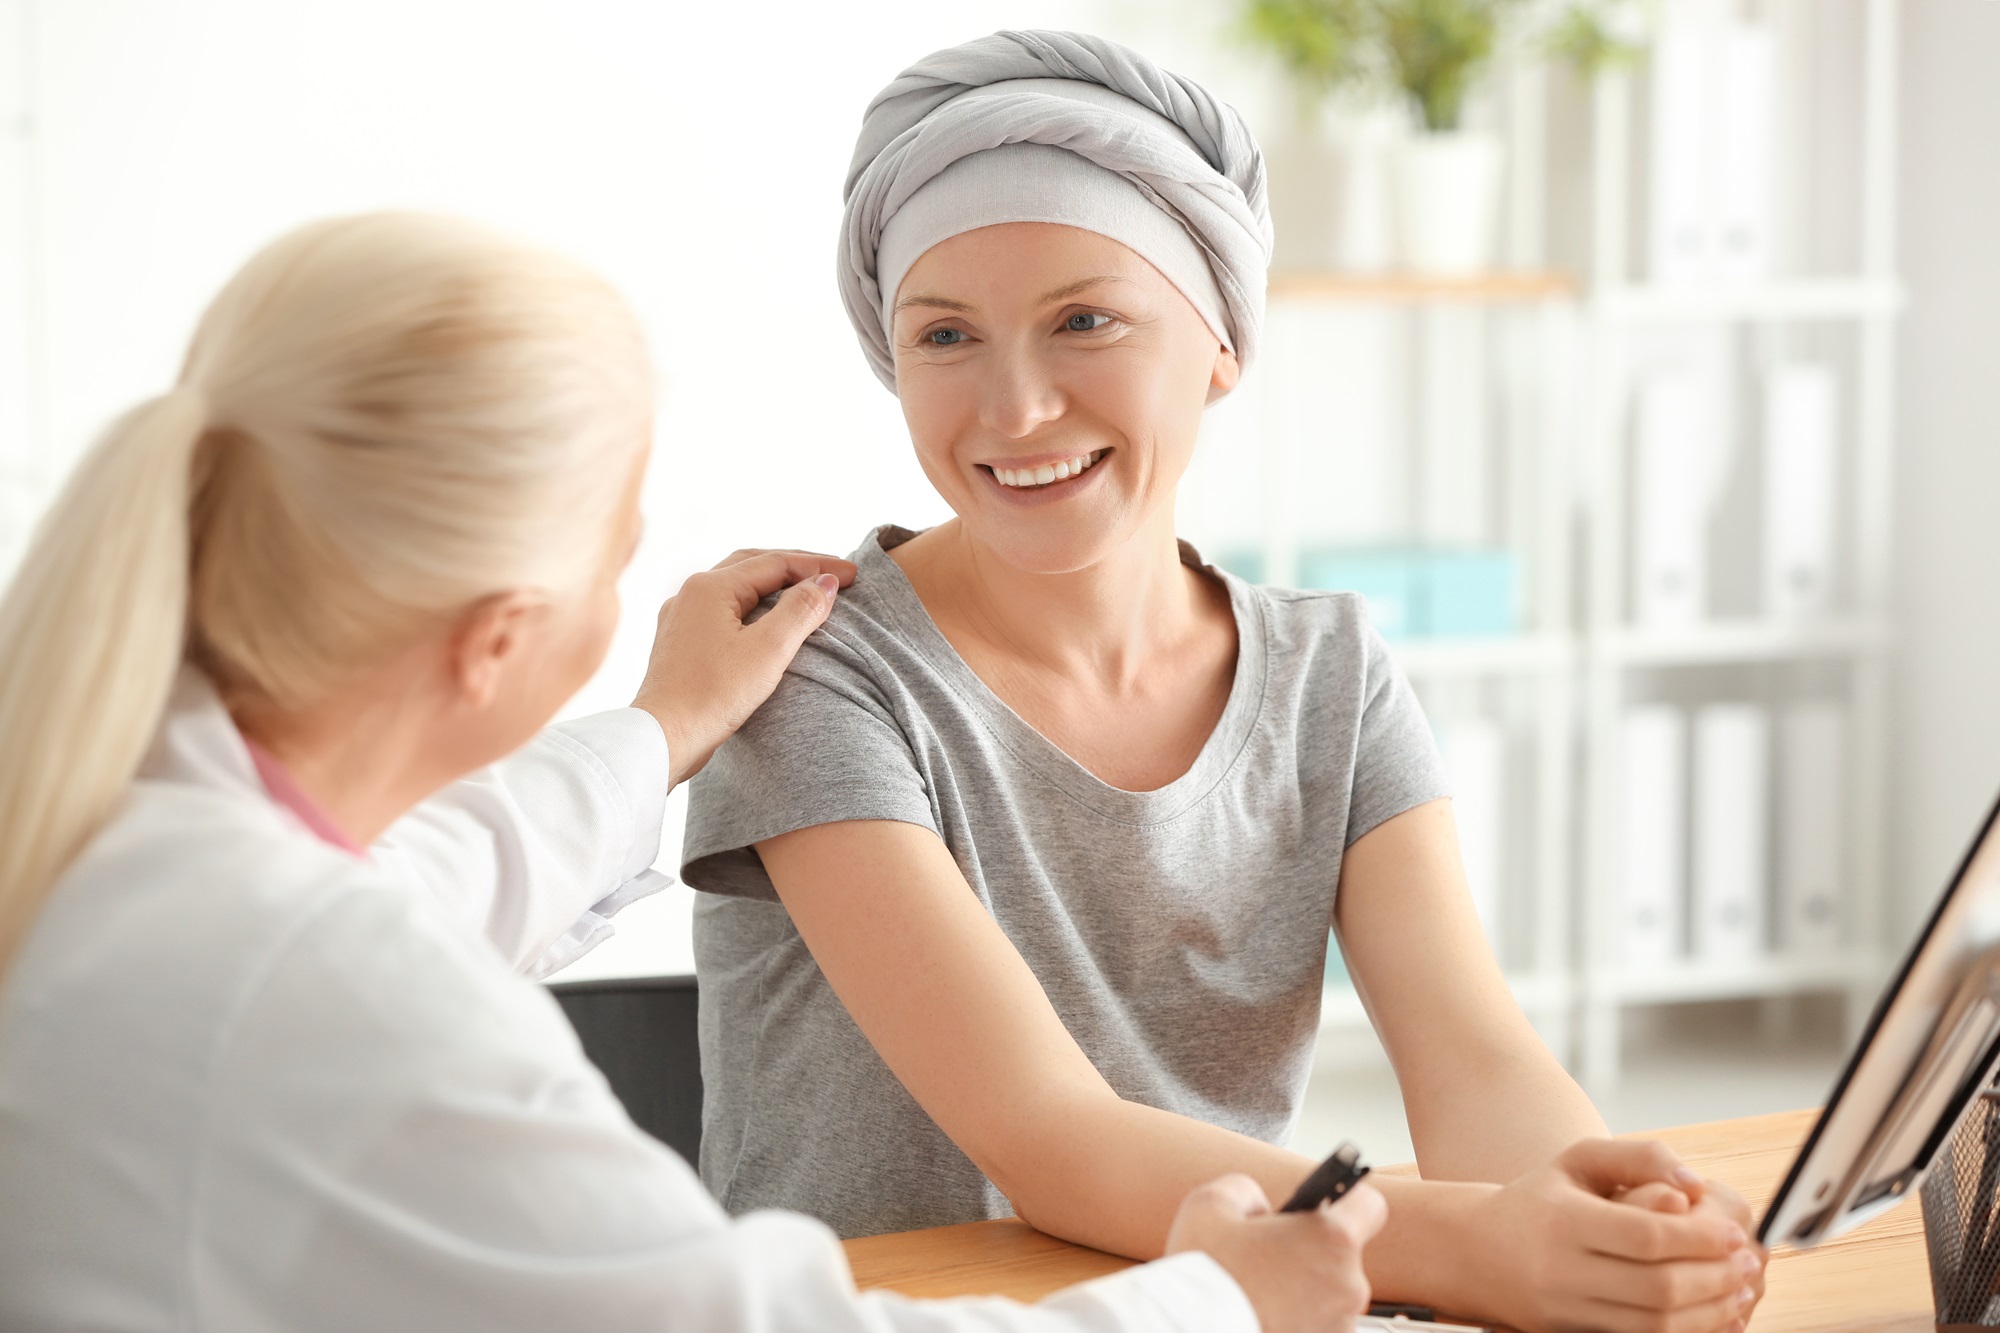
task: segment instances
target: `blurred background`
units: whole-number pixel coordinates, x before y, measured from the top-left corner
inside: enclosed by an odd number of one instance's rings
[[[1362,590],[1424,697],[1454,776],[1473,893],[1523,1005],[1623,1131],[1818,1103],[1888,972],[2000,784],[2000,451],[1993,447],[2000,176],[1990,162],[2000,4],[1979,0],[1013,0],[703,3],[682,0],[0,0],[0,573],[9,570],[68,467],[116,411],[167,386],[201,305],[257,245],[309,217],[392,205],[458,211],[538,238],[599,266],[630,295],[648,327],[664,390],[644,545],[623,586],[627,613],[609,662],[571,711],[623,705],[642,672],[656,604],[690,572],[750,544],[848,551],[878,522],[923,526],[947,515],[912,461],[896,404],[867,371],[835,297],[832,254],[851,136],[872,93],[921,54],[1004,26],[1087,29],[1130,43],[1237,104],[1266,148],[1278,238],[1265,361],[1209,419],[1179,521],[1208,557],[1259,580]],[[1315,1153],[1350,1135],[1382,1161],[1410,1155],[1394,1081],[1337,961],[1330,965],[1321,1056],[1297,1147]],[[630,910],[619,938],[570,970],[571,977],[690,971],[684,888]],[[674,800],[661,861],[674,864],[682,805]]]

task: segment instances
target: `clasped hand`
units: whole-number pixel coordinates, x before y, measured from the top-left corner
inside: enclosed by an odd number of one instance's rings
[[[1750,1237],[1751,1215],[1745,1200],[1722,1183],[1703,1180],[1657,1142],[1584,1140],[1567,1149],[1554,1163],[1529,1173],[1487,1195],[1474,1222],[1474,1234],[1486,1240],[1475,1283],[1492,1297],[1478,1313],[1531,1333],[1724,1333],[1741,1333],[1763,1291],[1767,1253]]]

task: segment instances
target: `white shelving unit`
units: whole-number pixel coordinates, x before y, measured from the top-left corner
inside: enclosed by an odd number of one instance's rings
[[[1504,464],[1496,473],[1500,534],[1519,561],[1522,632],[1492,637],[1404,639],[1395,643],[1396,659],[1422,695],[1500,687],[1520,691],[1526,720],[1518,740],[1533,787],[1527,846],[1511,850],[1511,876],[1502,901],[1501,956],[1517,999],[1559,1050],[1571,1045],[1576,989],[1572,952],[1573,765],[1580,642],[1572,623],[1575,570],[1569,534],[1571,493],[1566,403],[1573,397],[1578,301],[1573,279],[1526,265],[1466,279],[1283,272],[1273,277],[1271,299],[1276,311],[1320,308],[1365,309],[1412,326],[1418,403],[1413,435],[1441,414],[1435,399],[1452,391],[1426,363],[1440,327],[1451,321],[1480,321],[1482,338],[1504,323],[1532,348],[1533,373],[1502,401],[1495,427]],[[1282,585],[1296,580],[1300,554],[1298,430],[1290,422],[1266,421],[1259,433],[1262,478],[1261,557],[1266,581]],[[1334,982],[1321,1008],[1323,1031],[1365,1027],[1368,1018],[1352,986]],[[1296,346],[1274,349],[1275,376],[1312,374],[1309,355]],[[1420,470],[1422,447],[1414,443],[1405,465]]]
[[[1601,79],[1594,94],[1591,294],[1584,306],[1590,360],[1585,415],[1590,583],[1582,647],[1586,722],[1585,852],[1580,887],[1580,1073],[1587,1086],[1606,1087],[1619,1078],[1622,1014],[1631,1005],[1727,999],[1769,999],[1813,992],[1844,994],[1853,1018],[1865,1014],[1883,979],[1886,961],[1876,938],[1882,918],[1884,761],[1887,723],[1887,655],[1893,639],[1888,600],[1895,322],[1906,299],[1894,269],[1896,0],[1863,0],[1858,273],[1707,287],[1661,287],[1634,281],[1627,253],[1631,200],[1632,86],[1622,75]],[[1619,717],[1637,673],[1758,664],[1773,668],[1816,661],[1844,669],[1853,740],[1847,826],[1845,948],[1814,956],[1769,955],[1725,963],[1690,957],[1664,966],[1631,967],[1619,963],[1613,907],[1618,900]],[[1855,424],[1849,507],[1840,526],[1853,558],[1852,596],[1844,615],[1820,621],[1723,620],[1672,631],[1632,625],[1625,616],[1628,534],[1625,414],[1633,386],[1631,343],[1652,326],[1722,328],[1818,321],[1858,331],[1854,377],[1848,389]]]
[[[1532,780],[1515,833],[1529,844],[1511,857],[1501,955],[1520,1003],[1589,1087],[1605,1089],[1619,1078],[1622,1017],[1633,1006],[1839,993],[1856,1016],[1873,1002],[1887,964],[1880,943],[1888,662],[1894,639],[1889,590],[1895,325],[1906,299],[1894,265],[1896,0],[1854,0],[1861,7],[1859,261],[1851,273],[1683,287],[1637,280],[1628,254],[1635,189],[1633,84],[1627,76],[1603,76],[1590,94],[1590,270],[1584,283],[1547,268],[1548,82],[1538,70],[1508,73],[1500,104],[1510,148],[1506,270],[1461,280],[1323,273],[1274,274],[1272,310],[1370,309],[1411,322],[1417,396],[1450,390],[1425,370],[1434,325],[1474,319],[1528,342],[1534,389],[1505,403],[1497,423],[1505,465],[1494,473],[1500,538],[1521,560],[1522,632],[1498,638],[1400,640],[1395,655],[1426,701],[1510,698]],[[1650,681],[1777,681],[1799,671],[1841,679],[1851,723],[1846,937],[1840,949],[1805,957],[1775,954],[1726,963],[1692,957],[1640,967],[1621,964],[1613,925],[1618,898],[1618,723],[1624,705]],[[1761,339],[1806,326],[1854,331],[1853,370],[1843,390],[1854,426],[1840,541],[1851,559],[1851,591],[1839,613],[1809,622],[1738,617],[1663,629],[1627,617],[1627,459],[1635,342],[1683,328]],[[1261,559],[1266,582],[1292,584],[1300,573],[1301,436],[1320,424],[1283,418],[1259,418]],[[1322,373],[1311,348],[1272,338],[1266,375],[1278,381]],[[1368,1021],[1351,987],[1335,983],[1327,991],[1321,1027],[1340,1031]],[[1399,443],[1420,472],[1426,412],[1419,409]]]

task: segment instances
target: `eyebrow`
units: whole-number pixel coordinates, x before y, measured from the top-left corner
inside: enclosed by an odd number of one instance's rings
[[[1078,294],[1093,287],[1107,283],[1123,283],[1131,280],[1117,275],[1099,275],[1076,280],[1043,294],[1038,300],[1038,304],[1049,304]]]
[[[897,300],[894,310],[898,312],[907,308],[922,307],[941,309],[966,314],[973,313],[976,307],[970,303],[938,295],[923,293],[915,293]],[[1117,275],[1097,275],[1070,282],[1043,294],[1037,300],[1038,305],[1051,304],[1105,283],[1126,282],[1131,280]]]

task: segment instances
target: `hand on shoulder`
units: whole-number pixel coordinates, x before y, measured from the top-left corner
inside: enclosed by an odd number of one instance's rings
[[[633,704],[656,718],[666,736],[674,784],[696,775],[714,753],[772,693],[802,643],[829,615],[838,589],[852,583],[858,572],[852,562],[825,555],[795,551],[741,550],[708,571],[691,576],[661,607],[651,661]],[[774,608],[751,624],[744,621],[764,598],[785,589]]]

